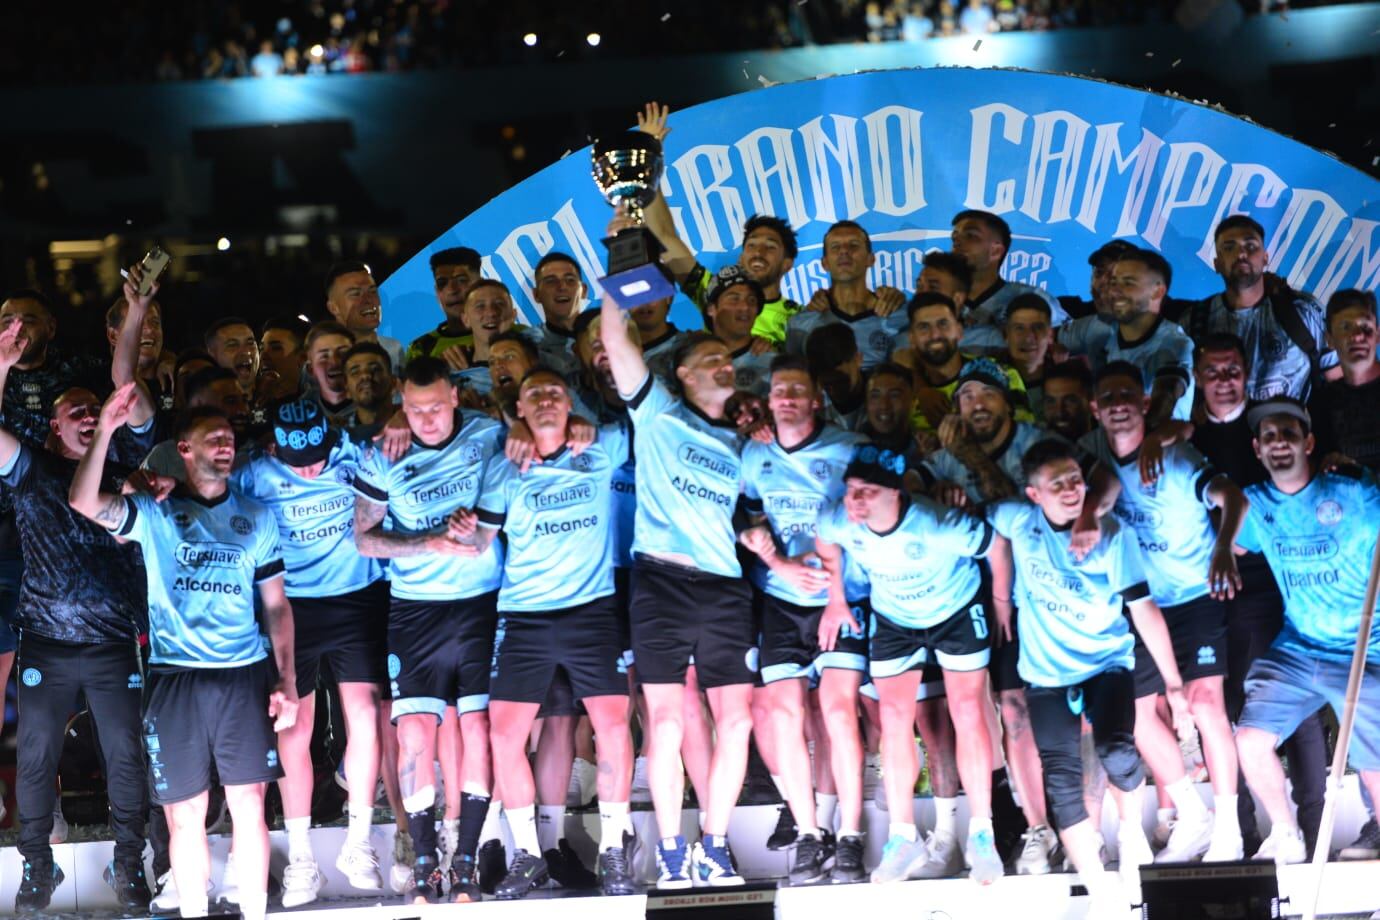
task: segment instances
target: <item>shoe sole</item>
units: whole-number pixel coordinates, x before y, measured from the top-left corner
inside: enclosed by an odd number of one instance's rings
[[[683,890],[693,888],[694,884],[693,880],[687,879],[683,880],[678,880],[668,881],[658,880],[656,883],[656,890]]]
[[[296,898],[290,899],[286,897],[282,899],[281,903],[284,909],[292,909],[306,905],[315,902],[319,896],[319,891],[304,899],[300,900]]]

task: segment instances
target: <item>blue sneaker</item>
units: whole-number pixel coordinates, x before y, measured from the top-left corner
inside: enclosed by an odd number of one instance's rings
[[[908,879],[912,870],[926,864],[929,854],[925,842],[919,839],[911,840],[899,835],[893,835],[885,844],[881,860],[871,874],[871,881],[875,883],[889,883]]]
[[[743,885],[745,881],[733,865],[732,856],[726,836],[706,835],[701,842],[696,844],[693,852],[694,878],[696,886],[715,887],[726,887]]]
[[[969,878],[983,885],[990,884],[1004,875],[1004,866],[997,852],[992,831],[984,829],[976,832],[970,832],[965,853],[965,857],[970,869]]]
[[[663,890],[685,889],[692,886],[691,869],[692,861],[691,850],[683,836],[678,835],[674,837],[661,839],[656,849],[656,861],[659,874],[656,884],[657,888]]]

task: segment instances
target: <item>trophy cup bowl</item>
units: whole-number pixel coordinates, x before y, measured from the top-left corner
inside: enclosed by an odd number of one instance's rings
[[[627,309],[674,296],[675,288],[669,273],[659,262],[663,248],[655,237],[642,223],[642,210],[655,198],[663,169],[661,145],[658,140],[645,132],[633,131],[597,141],[593,147],[592,164],[593,178],[603,197],[613,206],[624,205],[637,226],[629,227],[602,241],[609,251],[608,274],[599,280],[605,291],[612,292],[621,307]]]

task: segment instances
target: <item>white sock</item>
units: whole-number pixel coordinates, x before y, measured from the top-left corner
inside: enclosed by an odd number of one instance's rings
[[[891,822],[889,825],[889,837],[901,837],[909,841],[913,842],[918,839],[918,832],[916,826],[912,823],[905,823]]]
[[[310,837],[310,816],[297,818],[286,818],[283,823],[288,835],[289,851],[289,861],[314,859]]]
[[[541,852],[538,838],[534,805],[529,805],[522,807],[508,807],[504,809],[512,836],[515,849],[524,850],[535,856],[539,856]]]
[[[957,839],[957,821],[958,801],[957,797],[937,797],[933,799],[936,816],[934,829],[936,834],[948,834],[950,838]]]
[[[771,774],[770,778],[778,792],[783,802],[788,802],[787,792],[786,791],[783,780],[779,775]]]
[[[1165,787],[1179,814],[1187,820],[1193,821],[1206,819],[1207,810],[1188,776],[1186,775],[1178,780],[1169,784]]]
[[[837,839],[841,840],[847,837],[861,837],[862,833],[860,829],[856,827],[849,827],[845,825],[841,825],[838,831]]]
[[[970,816],[968,826],[968,834],[970,838],[974,835],[982,831],[993,832],[993,826],[992,819],[989,817]]]
[[[1239,820],[1237,811],[1238,795],[1216,795],[1214,801],[1215,818],[1214,833],[1235,836],[1240,836]]]
[[[1174,820],[1177,814],[1177,810],[1172,807],[1167,808],[1157,808],[1156,815],[1157,824],[1166,824],[1170,821]]]
[[[208,916],[209,910],[209,898],[204,894],[199,897],[185,897],[179,891],[180,904],[179,913],[182,918],[199,918]]]
[[[247,891],[241,890],[239,894],[239,908],[241,916],[247,920],[262,920],[266,917],[267,891]]]
[[[564,835],[565,805],[537,805],[537,832],[542,854],[551,849],[556,849],[559,841]]]
[[[372,824],[373,811],[372,807],[357,808],[350,805],[347,809],[348,820],[347,835],[347,843],[358,844],[367,842]]]
[[[834,823],[838,799],[838,795],[817,792],[815,795],[817,823],[822,830],[832,830]]]
[[[624,846],[624,834],[634,834],[630,818],[628,802],[607,802],[600,800],[598,804],[600,821],[600,835],[599,852],[603,852],[611,848]]]
[[[481,844],[490,840],[502,840],[501,816],[504,810],[501,802],[495,797],[491,801],[481,828],[480,840]],[[457,833],[458,835],[458,819],[456,819]]]

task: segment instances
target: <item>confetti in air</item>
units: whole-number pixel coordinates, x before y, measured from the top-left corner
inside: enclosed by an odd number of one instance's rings
[[[1171,64],[1171,68],[1175,68],[1181,63],[1182,59],[1175,59]]]
[[[671,17],[671,13],[666,13],[661,16],[661,22],[668,22]]]

